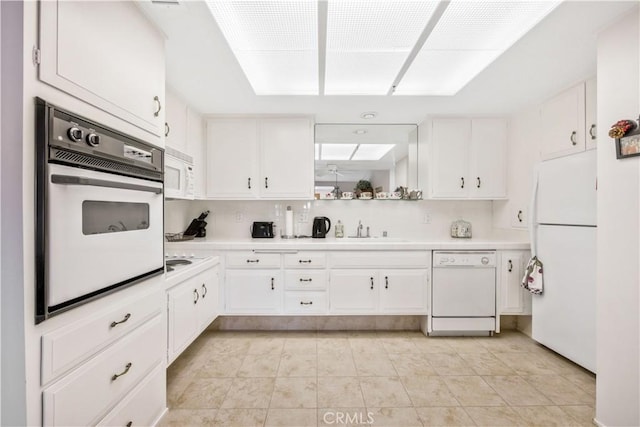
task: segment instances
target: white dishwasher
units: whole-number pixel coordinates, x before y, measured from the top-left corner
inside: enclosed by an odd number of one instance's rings
[[[430,330],[433,334],[443,335],[447,333],[456,334],[468,332],[492,334],[496,328],[496,251],[433,251],[433,263]]]

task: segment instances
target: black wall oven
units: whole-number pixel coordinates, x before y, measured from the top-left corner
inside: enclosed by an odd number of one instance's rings
[[[58,108],[36,97],[36,299],[35,322],[39,323],[54,315],[120,289],[164,272],[163,239],[163,150],[147,143]]]

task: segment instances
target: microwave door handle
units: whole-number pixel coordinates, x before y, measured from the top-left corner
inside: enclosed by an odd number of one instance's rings
[[[67,175],[61,175],[55,174],[51,176],[51,182],[55,184],[75,185],[92,186],[140,191],[149,192],[156,194],[162,194],[163,190],[159,188],[134,184],[110,181],[91,178]]]

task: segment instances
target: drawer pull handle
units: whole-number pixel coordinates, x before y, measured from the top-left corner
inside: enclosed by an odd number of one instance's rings
[[[461,184],[460,188],[464,188],[465,183],[464,182],[464,177],[459,178],[461,179]]]
[[[302,282],[312,282],[312,278],[306,279],[300,278],[299,281]]]
[[[577,131],[572,131],[570,138],[570,140],[573,146],[577,145],[577,139],[576,141]]]
[[[160,112],[162,108],[162,106],[160,100],[158,96],[154,96],[154,101],[155,101],[157,105],[157,109],[154,113],[154,117],[158,117]]]
[[[268,183],[268,177],[265,177],[265,188],[269,188]]]
[[[272,276],[271,281],[271,290],[272,290],[276,289],[274,287],[274,279]]]
[[[246,262],[249,263],[259,263],[260,260],[258,259],[253,260],[249,259],[247,259]]]
[[[299,263],[310,263],[313,261],[310,259],[308,260],[299,260]]]
[[[199,294],[197,290],[198,289],[194,289],[195,299],[193,303],[196,304],[197,304],[197,303],[199,299]]]
[[[479,177],[477,177],[477,188],[480,188],[481,186],[481,178]]]
[[[169,124],[166,121],[165,123],[165,137],[168,137],[169,134],[171,129],[170,128]]]
[[[125,369],[123,372],[119,374],[115,374],[111,377],[111,381],[114,381],[119,378],[119,377],[124,375],[127,374],[132,366],[132,363],[130,362],[126,364]]]
[[[370,289],[373,290],[374,288],[374,278],[372,277],[370,277],[370,280],[371,284]]]
[[[205,298],[207,293],[208,293],[208,291],[206,287],[206,284],[203,283],[202,286],[203,293],[202,294],[202,298]]]
[[[523,222],[523,217],[522,219],[523,211],[521,210],[519,210],[517,216],[517,218],[519,222]]]
[[[300,305],[312,305],[313,303],[312,301],[308,302],[304,302],[302,301],[301,300]]]
[[[133,423],[134,422],[130,421],[126,424],[126,427],[132,427]]]
[[[115,321],[113,321],[110,325],[111,328],[113,328],[120,324],[127,322],[131,316],[131,314],[129,313],[127,313],[122,320],[117,322]]]
[[[513,268],[513,265],[512,260],[508,260],[508,272],[512,272]]]
[[[388,289],[389,285],[389,283],[388,276],[385,276],[385,289]]]
[[[248,189],[251,189],[251,179],[249,176],[248,181]]]

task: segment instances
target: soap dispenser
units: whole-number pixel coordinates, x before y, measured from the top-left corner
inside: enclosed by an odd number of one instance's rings
[[[335,237],[338,238],[343,238],[344,236],[344,226],[339,219],[337,223],[335,226]]]

